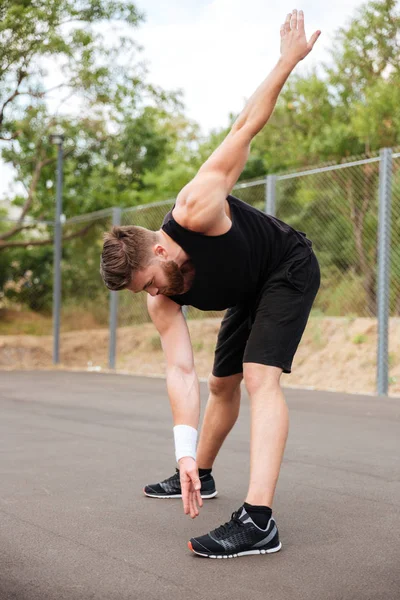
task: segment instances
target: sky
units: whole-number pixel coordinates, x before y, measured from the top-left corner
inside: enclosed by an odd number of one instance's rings
[[[304,9],[307,37],[319,28],[322,33],[312,53],[298,66],[297,70],[307,69],[329,59],[329,52],[335,31],[352,17],[356,9],[365,2],[360,0],[337,0],[333,2],[317,0],[304,0],[296,8],[292,0],[277,2],[261,0],[138,0],[136,4],[146,15],[146,21],[134,35],[144,48],[143,54],[148,62],[150,79],[166,89],[181,88],[184,92],[187,115],[199,122],[205,134],[212,128],[221,127],[227,124],[229,112],[239,113],[245,102],[265,77],[279,57],[280,27],[287,13],[294,8]]]
[[[146,19],[136,31],[134,37],[143,48],[141,59],[146,61],[149,73],[148,80],[166,89],[182,89],[186,115],[199,123],[205,136],[211,129],[227,126],[229,112],[238,113],[256,88],[267,75],[279,57],[280,26],[288,12],[295,8],[293,1],[283,0],[276,2],[264,0],[135,0],[139,10],[145,14]],[[304,10],[307,37],[319,28],[322,33],[313,51],[296,69],[300,71],[329,61],[329,52],[336,30],[347,23],[364,0],[338,0],[332,1],[304,0],[296,8]],[[9,168],[0,162],[0,199],[10,186],[12,174]]]

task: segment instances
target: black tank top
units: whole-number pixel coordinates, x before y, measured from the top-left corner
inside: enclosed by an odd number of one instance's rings
[[[162,230],[168,235],[191,257],[195,270],[195,276],[191,288],[184,294],[172,296],[172,300],[181,305],[190,305],[202,310],[223,310],[232,306],[252,304],[269,275],[285,261],[310,254],[312,243],[304,233],[297,231],[281,221],[257,209],[230,195],[226,198],[230,205],[232,225],[229,231],[219,236],[209,236],[186,229],[177,223],[172,215],[172,209],[163,219]]]

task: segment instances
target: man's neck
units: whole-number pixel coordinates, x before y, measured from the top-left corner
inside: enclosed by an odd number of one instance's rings
[[[158,234],[160,237],[160,242],[166,249],[168,253],[170,259],[174,261],[180,269],[190,258],[184,250],[169,236],[163,230],[159,230]]]

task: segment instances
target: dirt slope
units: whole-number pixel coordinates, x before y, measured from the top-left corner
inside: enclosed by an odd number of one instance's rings
[[[292,374],[283,376],[284,385],[308,387],[350,392],[375,392],[375,382],[377,333],[376,320],[365,318],[325,318],[315,317],[310,320],[294,362]],[[137,374],[160,375],[164,374],[164,360],[158,336],[151,323],[138,326],[119,328],[118,333],[118,370]],[[92,369],[101,370],[108,368],[108,331],[103,329],[67,332],[61,335],[61,354],[62,368]],[[52,336],[5,335],[0,337],[0,369],[39,369],[52,367]],[[219,327],[219,319],[206,319],[188,322],[195,354],[198,375],[205,378],[209,373],[212,365],[213,351]],[[400,394],[400,318],[393,318],[390,324],[390,390],[392,394]]]

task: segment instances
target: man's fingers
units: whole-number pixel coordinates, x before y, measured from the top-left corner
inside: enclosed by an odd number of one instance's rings
[[[285,25],[283,25],[285,24],[281,25],[280,29],[280,33],[281,37],[284,37],[285,33]]]
[[[201,507],[203,506],[203,500],[201,496],[201,492],[199,489],[196,493],[196,497],[198,506]]]
[[[192,496],[193,504],[195,511],[197,517],[199,515],[199,511],[197,495],[198,492],[194,490],[193,489]]]
[[[308,42],[308,46],[311,50],[312,49],[315,43],[319,37],[321,33],[321,31],[316,31],[311,37]]]
[[[191,472],[188,474],[191,480],[192,486],[193,486],[192,490],[200,490],[201,486],[201,482],[198,475],[198,470]]]
[[[193,490],[192,495],[193,504],[196,514],[197,517],[199,513],[199,509],[197,499],[197,492],[195,491],[194,492]]]
[[[191,468],[183,472],[181,469],[181,480],[182,498],[185,514],[189,514],[191,518],[195,518],[199,513],[198,505],[203,505],[198,502],[198,495],[200,495],[201,483],[198,474],[197,468]]]
[[[290,21],[290,25],[292,30],[296,30],[297,28],[298,17],[296,8],[294,9],[292,13],[292,16]]]
[[[192,519],[195,518],[196,514],[196,510],[192,491],[191,490],[189,495],[190,509],[190,516]]]
[[[301,9],[298,14],[298,29],[299,31],[304,32],[304,13]]]
[[[291,13],[288,13],[286,17],[285,23],[284,26],[285,33],[290,32],[290,23],[292,15]]]
[[[201,483],[200,479],[196,476],[192,481],[193,485],[193,489],[196,490],[196,491],[201,489]]]
[[[194,490],[193,493],[193,501],[195,506],[196,512],[196,517],[197,515],[198,517],[200,508],[203,506],[203,501],[201,497],[201,490]]]
[[[189,494],[188,500],[189,504],[189,514],[192,519],[193,517],[193,510],[192,495],[190,491]]]
[[[182,498],[184,509],[185,514],[189,514],[190,510],[190,500],[189,496],[190,492],[190,482],[188,481],[182,481],[181,479]]]
[[[191,491],[191,499],[193,514],[191,514],[192,518],[195,518],[199,513],[197,505],[197,493],[200,492],[201,486],[201,482],[198,476],[198,471],[196,470],[195,472],[190,474],[192,480]]]
[[[197,515],[198,517],[198,512],[195,500],[195,495],[193,491],[194,490],[191,490],[190,495],[190,515],[193,520]]]

